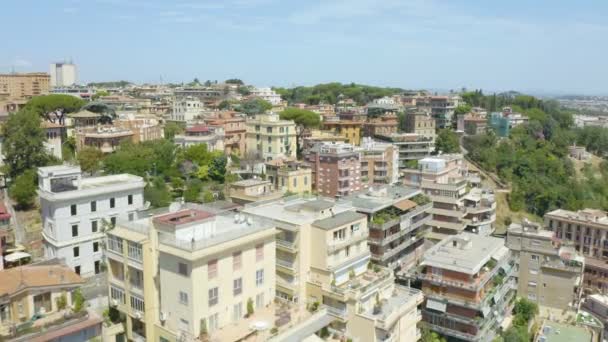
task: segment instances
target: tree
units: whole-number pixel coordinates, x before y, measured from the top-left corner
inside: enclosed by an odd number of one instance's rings
[[[247,303],[247,317],[249,317],[253,315],[254,313],[254,309],[253,300],[250,298],[248,298]]]
[[[227,100],[224,100],[220,102],[217,109],[224,110],[230,109],[231,105],[231,102]]]
[[[82,171],[87,172],[92,175],[92,174],[101,169],[101,162],[103,158],[103,153],[99,149],[92,147],[84,147],[78,154],[77,159]]]
[[[184,132],[184,128],[180,125],[178,123],[172,122],[167,122],[164,127],[164,135],[165,139],[173,140],[175,136]]]
[[[186,191],[184,193],[184,200],[187,202],[200,202],[200,193],[202,190],[202,182],[197,179],[193,179],[188,182],[188,183]]]
[[[240,95],[245,96],[247,96],[251,94],[251,90],[248,86],[240,85],[239,87],[238,85],[237,91]]]
[[[213,193],[210,191],[208,190],[203,193],[203,203],[209,203],[214,201],[215,199]]]
[[[86,302],[84,297],[80,289],[76,289],[73,293],[72,297],[73,299],[73,311],[77,313],[82,311],[85,307]]]
[[[151,206],[158,208],[168,206],[171,202],[171,196],[163,180],[159,178],[154,178],[152,185],[148,184],[144,189],[144,196],[145,200],[150,202]]]
[[[441,152],[442,153],[456,153],[460,152],[460,148],[459,139],[457,135],[453,130],[449,129],[441,129],[437,137],[435,145],[437,153]]]
[[[27,170],[15,178],[16,179],[11,186],[9,193],[12,199],[16,201],[18,206],[22,209],[30,208],[33,204],[34,200],[36,196],[36,173],[32,170]]]
[[[525,320],[526,324],[533,318],[537,315],[539,310],[537,304],[525,298],[520,298],[515,304],[513,310],[516,315],[521,315],[524,320]]]
[[[97,119],[98,123],[103,124],[112,124],[113,120],[118,117],[116,112],[114,108],[105,103],[99,102],[89,102],[80,109],[85,110],[102,115]]]
[[[33,169],[47,164],[50,159],[44,148],[44,142],[46,138],[44,131],[40,124],[40,118],[36,112],[30,109],[24,109],[16,113],[10,115],[8,120],[3,127],[3,134],[5,138],[3,145],[5,163],[7,166],[9,175],[13,178],[21,174],[26,170]]]
[[[109,96],[111,94],[107,91],[105,90],[101,90],[92,95],[91,100],[94,101],[98,100],[101,97]]]
[[[425,326],[421,329],[421,341],[424,342],[446,342],[446,339],[435,332],[431,331]]]
[[[225,178],[226,172],[227,158],[225,155],[221,155],[214,158],[209,168],[209,176],[211,179],[220,183],[223,183]]]
[[[280,113],[280,118],[284,120],[293,120],[296,124],[296,134],[297,152],[299,155],[302,151],[302,137],[305,132],[312,128],[319,126],[321,121],[320,119],[320,115],[314,112],[302,109],[290,107]]]
[[[33,98],[26,104],[25,108],[34,112],[49,122],[61,124],[65,124],[65,115],[72,112],[75,112],[81,109],[85,103],[83,100],[74,96],[61,94],[52,94],[48,95],[38,96]]]
[[[233,78],[225,81],[224,83],[229,84],[244,85],[244,82],[241,80],[237,78]]]
[[[466,104],[462,104],[455,108],[454,113],[456,115],[461,115],[466,114],[470,112],[472,108],[470,105]]]
[[[259,98],[253,98],[242,103],[240,107],[240,111],[246,114],[251,116],[253,115],[262,114],[272,109],[272,104],[269,102]]]

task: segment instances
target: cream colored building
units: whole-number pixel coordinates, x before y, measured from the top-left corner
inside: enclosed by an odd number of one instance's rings
[[[279,158],[295,158],[297,149],[296,138],[296,124],[291,120],[281,120],[278,114],[273,113],[259,115],[246,121],[246,154],[253,153],[257,154],[259,158],[268,161]]]
[[[127,316],[126,327],[126,337],[130,339],[144,338],[149,341],[194,341],[206,332],[211,341],[227,341],[239,340],[251,333],[249,326],[236,327],[240,324],[252,324],[257,314],[264,311],[274,301],[275,287],[275,240],[276,230],[270,221],[243,215],[236,216],[216,214],[206,211],[195,205],[186,204],[180,209],[174,204],[170,210],[154,214],[149,212],[132,221],[118,222],[117,227],[107,232],[107,245],[109,292],[111,305]],[[248,316],[248,306],[255,311]]]
[[[422,293],[416,290],[395,285],[392,270],[379,266],[368,267],[371,256],[367,246],[368,231],[366,215],[357,213],[348,202],[335,202],[327,199],[309,198],[285,198],[278,201],[246,207],[243,212],[272,220],[280,231],[277,240],[276,264],[277,276],[277,296],[304,305],[323,305],[335,319],[330,325],[343,336],[359,341],[416,341],[421,335],[415,326],[422,319],[416,308],[423,300]]]
[[[0,74],[0,97],[7,97],[8,99],[21,100],[25,100],[35,96],[44,95],[49,93],[50,74],[39,72],[37,73],[24,73]]]
[[[290,161],[279,159],[266,162],[266,171],[267,179],[273,184],[275,188],[283,191],[287,191],[291,193],[298,194],[311,193],[312,189],[312,170],[301,163],[297,161]]]
[[[233,202],[241,205],[253,202],[263,201],[277,199],[283,196],[283,192],[275,190],[273,185],[269,180],[255,179],[248,179],[235,182],[230,185],[230,197]]]

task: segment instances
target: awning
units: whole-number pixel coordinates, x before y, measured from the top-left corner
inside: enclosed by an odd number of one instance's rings
[[[403,211],[405,211],[417,206],[417,203],[407,199],[402,200],[392,205],[395,207]]]
[[[428,298],[426,304],[426,308],[446,313],[447,304],[446,303],[435,300]]]
[[[30,254],[23,252],[15,252],[4,257],[5,261],[12,262],[14,262],[24,258],[30,258],[31,256]]]

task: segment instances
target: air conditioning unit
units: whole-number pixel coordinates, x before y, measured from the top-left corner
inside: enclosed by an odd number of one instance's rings
[[[142,314],[141,312],[137,312],[136,311],[135,316],[137,319],[141,319],[142,318]]]
[[[118,301],[116,299],[112,299],[111,302],[112,306],[116,307],[118,305]]]
[[[159,317],[161,321],[164,321],[162,322],[166,321],[167,317],[167,313],[165,312],[160,312],[160,317]]]

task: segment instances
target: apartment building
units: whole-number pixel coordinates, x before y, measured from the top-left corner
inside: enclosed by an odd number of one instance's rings
[[[204,107],[202,103],[197,99],[190,97],[177,98],[173,103],[173,107],[172,112],[170,116],[170,120],[174,121],[185,122],[191,121],[198,117],[202,112]]]
[[[356,212],[350,204],[322,199],[297,197],[245,207],[242,212],[272,220],[280,232],[277,238],[276,266],[277,274],[277,296],[298,303],[323,305],[334,319],[330,326],[344,336],[367,341],[415,341],[421,336],[415,325],[421,318],[416,309],[423,299],[420,291],[395,285],[392,270],[379,266],[368,268],[371,256],[367,246],[368,233],[367,216]]]
[[[305,154],[309,152],[316,144],[324,142],[344,143],[348,143],[349,139],[338,133],[321,130],[312,129],[305,132],[302,137],[303,143],[302,149],[303,149],[302,153]]]
[[[435,120],[433,118],[429,113],[424,112],[406,113],[405,120],[405,132],[417,134],[426,137],[430,137],[434,138],[436,134],[435,130],[436,126]]]
[[[175,135],[174,140],[175,144],[181,147],[188,147],[194,145],[206,144],[208,151],[212,151],[225,152],[225,147],[224,143],[225,135],[224,128],[217,126],[213,127],[205,125],[195,125],[186,128],[184,134]]]
[[[389,135],[380,135],[376,136],[377,139],[394,145],[398,148],[399,156],[399,168],[402,169],[407,168],[411,163],[415,163],[417,160],[425,158],[431,155],[435,150],[435,136],[426,136],[415,133],[396,133]]]
[[[582,292],[582,283],[584,268],[584,258],[574,250],[572,246],[565,245],[555,238],[555,234],[551,231],[542,229],[541,225],[524,220],[521,224],[513,223],[508,227],[506,245],[511,251],[518,265],[517,279],[518,283],[518,295],[535,302],[540,306],[560,310],[578,310]]]
[[[49,88],[50,78],[49,74],[40,72],[36,73],[22,73],[0,74],[0,95],[2,95],[8,99],[13,100],[27,100],[35,96],[44,95],[49,93]]]
[[[59,62],[50,64],[50,85],[53,87],[63,87],[72,86],[78,83],[78,78],[77,67],[75,64],[66,62]]]
[[[422,310],[423,324],[431,330],[444,336],[464,341],[492,341],[496,336],[505,317],[510,314],[516,295],[516,283],[513,278],[516,268],[515,262],[512,257],[502,238],[489,237],[464,232],[445,239],[426,251],[418,268],[413,273],[413,277],[421,282],[426,301]]]
[[[603,332],[603,336],[607,336],[608,332],[608,296],[601,294],[590,294],[592,295],[587,295],[581,308],[585,310],[589,313],[580,313],[584,316],[588,316],[590,312],[594,317],[600,320],[604,328]]]
[[[458,105],[458,97],[438,96],[431,96],[430,99],[429,104],[431,112],[431,116],[435,119],[436,123],[436,127],[440,129],[447,128],[451,127],[455,109]]]
[[[124,219],[133,218],[136,211],[144,207],[143,191],[145,184],[141,177],[125,174],[84,178],[79,166],[60,165],[38,168],[38,194],[40,198],[45,258],[60,258],[77,273],[85,277],[100,273],[103,259],[103,232],[107,225],[114,225],[119,218]]]
[[[584,288],[589,291],[596,291],[603,292],[608,290],[608,251],[608,218],[605,211],[593,209],[587,209],[576,211],[570,211],[562,209],[558,209],[545,214],[544,219],[544,224],[547,229],[553,231],[557,239],[572,243],[574,247],[585,259]]]
[[[361,180],[361,155],[351,144],[322,142],[313,147],[304,157],[312,172],[312,186],[320,195],[328,197],[342,197],[363,189],[364,185]]]
[[[266,162],[266,171],[267,179],[273,184],[275,189],[295,194],[303,194],[312,192],[312,172],[310,168],[301,161],[279,159]]]
[[[275,190],[274,184],[267,180],[257,179],[252,179],[242,180],[230,184],[230,197],[233,203],[236,203],[242,205],[253,202],[263,201],[277,199],[283,196],[283,191]]]
[[[280,104],[282,99],[281,98],[280,94],[276,93],[272,88],[268,87],[259,87],[261,88],[254,87],[251,91],[251,96],[254,97],[260,98],[272,104],[273,105],[278,105]]]
[[[130,130],[133,134],[132,139],[133,143],[141,143],[141,142],[157,140],[164,138],[164,130],[158,118],[153,115],[141,115],[127,114],[122,116],[117,120],[113,120],[113,125],[118,128],[122,128]]]
[[[374,187],[365,192],[358,193],[348,197],[344,200],[351,202],[358,212],[365,214],[368,220],[369,233],[368,244],[371,254],[371,260],[375,263],[396,270],[404,270],[416,264],[423,253],[424,236],[427,228],[426,224],[432,217],[427,211],[432,208],[432,202],[418,189],[400,186],[385,186],[378,188]]]
[[[360,152],[361,160],[361,183],[367,183],[369,187],[374,184],[393,184],[397,182],[399,177],[398,159],[399,155],[397,147],[391,144],[373,140],[372,138],[366,137],[362,139],[361,147],[356,149]]]
[[[92,312],[87,312],[86,308],[79,312],[71,312],[74,304],[74,291],[80,288],[84,283],[83,279],[66,266],[47,261],[43,264],[34,264],[12,268],[0,272],[0,340],[5,341],[85,341],[97,338],[101,335],[102,325],[102,318]]]
[[[261,316],[272,303],[275,293],[275,240],[276,230],[271,222],[243,215],[217,214],[202,210],[200,206],[192,204],[174,205],[159,211],[142,212],[140,217],[132,221],[121,221],[107,235],[109,270],[109,293],[113,307],[127,316],[125,336],[130,339],[144,338],[151,341],[194,341],[200,338],[208,338],[213,341],[239,341],[251,334],[251,324],[269,317]]]
[[[322,125],[324,130],[338,134],[339,134],[348,139],[348,143],[354,146],[359,146],[363,135],[362,132],[362,121],[353,120],[335,119],[331,120],[330,119],[323,121]]]
[[[95,148],[106,154],[114,152],[120,145],[123,141],[132,141],[135,133],[131,130],[126,128],[110,126],[92,126],[94,127],[81,128],[75,131],[74,135],[76,143],[76,149],[79,151],[86,147],[90,147]]]
[[[388,112],[384,114],[374,118],[368,118],[366,122],[363,125],[363,137],[374,137],[378,135],[388,135],[393,134],[398,132],[399,121],[398,118],[394,112]]]
[[[466,212],[464,219],[467,224],[466,230],[478,233],[478,234],[489,235],[494,232],[496,217],[497,204],[493,190],[481,188],[472,188],[463,198],[462,203]],[[470,177],[466,177],[469,184],[470,182]]]
[[[291,120],[281,120],[278,114],[274,113],[262,114],[246,120],[246,154],[252,153],[267,161],[279,158],[295,158],[297,149],[296,139],[296,124]]]
[[[457,154],[443,155],[421,159],[418,163],[418,169],[403,169],[403,184],[414,187],[419,187],[433,201],[433,207],[429,212],[434,216],[428,224],[432,229],[427,238],[433,240],[440,240],[449,235],[457,234],[467,228],[469,221],[465,219],[467,213],[464,203],[464,199],[467,194],[466,166],[461,155]]]
[[[246,132],[245,121],[245,117],[239,115],[235,112],[219,112],[213,118],[205,119],[206,123],[210,126],[222,127],[225,135],[224,140],[225,153],[228,155],[235,154],[239,156],[244,156],[246,139],[245,136]]]

